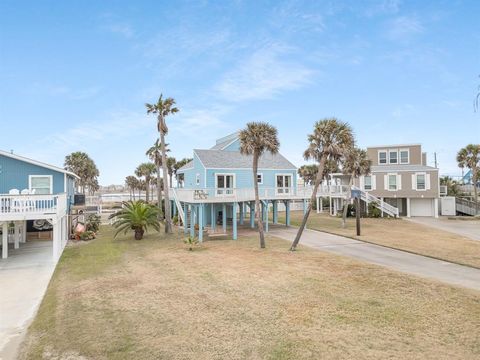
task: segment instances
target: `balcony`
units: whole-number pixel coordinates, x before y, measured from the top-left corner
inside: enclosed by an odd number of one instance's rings
[[[66,194],[49,195],[0,195],[0,221],[32,220],[49,218],[61,216],[66,213],[67,205]]]
[[[210,203],[219,202],[238,202],[251,201],[255,200],[254,188],[197,188],[193,189],[177,188],[175,189],[170,189],[170,197],[182,202],[193,203],[202,203],[206,202]],[[262,200],[294,200],[307,199],[311,197],[313,190],[313,186],[301,186],[297,187],[277,187],[271,188],[259,187],[259,198]],[[344,197],[349,195],[350,187],[346,185],[320,185],[318,189],[317,196],[329,196]]]

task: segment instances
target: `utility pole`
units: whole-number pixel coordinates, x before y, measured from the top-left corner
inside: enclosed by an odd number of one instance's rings
[[[434,160],[435,166],[433,167],[437,168],[438,167],[437,160],[437,155],[435,151],[434,154]]]

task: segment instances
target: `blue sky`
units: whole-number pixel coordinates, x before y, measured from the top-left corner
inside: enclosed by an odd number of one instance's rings
[[[156,138],[155,118],[145,115],[144,102],[155,102],[161,92],[176,99],[181,112],[169,119],[170,131],[168,138],[174,157],[192,156],[192,148],[209,148],[217,138],[241,128],[249,121],[267,121],[278,127],[282,153],[300,166],[307,136],[316,120],[333,115],[352,124],[359,146],[406,143],[422,143],[431,163],[436,151],[441,173],[460,174],[455,162],[456,151],[468,143],[480,141],[480,114],[473,111],[473,100],[480,81],[480,1],[231,1],[18,1],[0,0],[0,148],[61,166],[65,155],[76,150],[87,151],[96,162],[101,172],[100,184],[121,183],[145,157],[145,150]]]

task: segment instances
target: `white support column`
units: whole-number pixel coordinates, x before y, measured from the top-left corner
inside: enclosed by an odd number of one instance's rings
[[[319,202],[320,198],[321,197],[317,197],[316,200],[316,210],[317,214],[320,213],[320,203],[319,205],[320,201]]]
[[[410,198],[407,198],[406,201],[407,213],[407,217],[410,218],[411,216],[411,211]]]
[[[333,215],[332,202],[332,198],[333,197],[329,196],[329,212],[331,216]]]
[[[434,217],[437,218],[439,217],[439,207],[438,198],[435,198],[434,201]]]
[[[14,249],[18,249],[19,248],[20,238],[20,226],[18,222],[14,222]]]
[[[26,220],[22,222],[22,237],[21,241],[22,243],[26,243],[27,227],[27,222]]]
[[[6,222],[5,221],[2,225],[2,258],[5,259],[8,257],[8,223]]]
[[[53,251],[52,255],[54,260],[58,259],[60,252],[61,245],[60,244],[61,239],[60,238],[60,234],[59,223],[58,219],[52,219],[53,231],[52,230],[53,242]]]
[[[384,205],[384,199],[385,198],[381,197],[381,217],[384,217],[384,213],[383,209]]]

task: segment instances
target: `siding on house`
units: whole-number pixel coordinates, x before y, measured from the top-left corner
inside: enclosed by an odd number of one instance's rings
[[[207,169],[207,188],[215,188],[216,174],[235,174],[235,181],[234,188],[253,188],[253,174],[251,169],[226,169]],[[296,170],[283,170],[263,169],[259,169],[258,173],[263,174],[263,183],[259,184],[259,188],[276,188],[276,174],[290,174],[292,177],[292,187],[297,187]]]
[[[12,189],[16,189],[21,190],[29,188],[29,175],[51,175],[53,183],[52,188],[53,194],[56,194],[65,192],[65,173],[57,171],[8,157],[0,155],[0,193],[6,194]]]
[[[200,160],[194,151],[193,161],[188,164],[191,168],[182,170],[177,173],[184,173],[184,188],[205,188],[205,169]],[[196,181],[197,177],[197,173],[199,175],[200,183],[197,185]]]
[[[379,164],[378,157],[378,152],[382,150],[387,150],[387,160],[388,158],[388,151],[398,150],[396,151],[407,149],[409,150],[409,155],[410,159],[409,164],[414,165],[422,165],[422,153],[420,144],[415,144],[411,145],[401,145],[385,146],[367,147],[367,154],[368,158],[372,160],[372,166],[377,166],[377,165],[381,166],[384,164]]]

